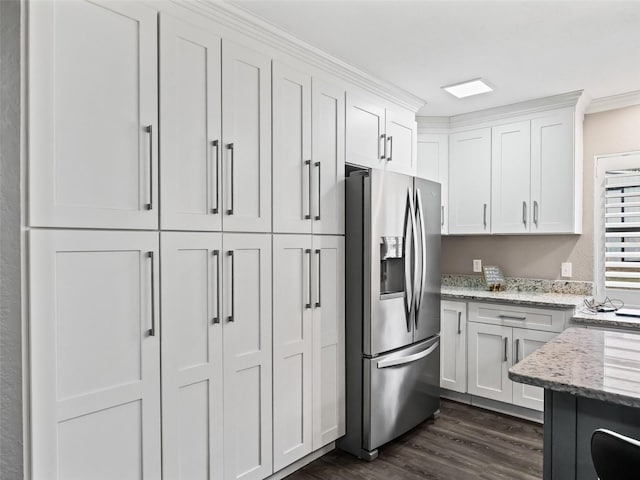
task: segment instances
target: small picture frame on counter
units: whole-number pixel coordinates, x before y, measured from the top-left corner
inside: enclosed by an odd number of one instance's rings
[[[484,266],[483,269],[485,281],[489,290],[492,291],[504,291],[505,280],[504,276],[501,270],[498,266]]]

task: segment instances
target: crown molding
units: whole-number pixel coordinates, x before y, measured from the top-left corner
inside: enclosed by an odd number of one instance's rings
[[[518,116],[525,115],[529,115],[554,109],[569,107],[575,107],[578,103],[583,92],[583,90],[576,91],[508,105],[458,115],[450,117],[450,128],[458,128],[476,124],[480,122],[493,122]]]
[[[586,114],[596,113],[611,110],[628,107],[631,106],[640,105],[640,90],[634,91],[611,96],[598,98],[593,100],[586,109]]]
[[[218,0],[195,0],[191,1],[177,0],[171,0],[173,3],[205,15],[224,26],[240,32],[246,36],[333,75],[387,100],[415,112],[424,106],[426,102],[422,99],[390,83],[379,79],[370,74],[351,65],[291,35],[269,23],[255,16],[243,9]]]
[[[419,128],[423,128],[427,129],[432,128],[438,128],[438,129],[450,127],[450,117],[442,116],[416,116],[416,121]]]

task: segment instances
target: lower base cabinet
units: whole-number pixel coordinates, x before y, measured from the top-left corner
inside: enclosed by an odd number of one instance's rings
[[[273,246],[274,284],[274,311],[273,348],[274,376],[273,380],[274,470],[279,470],[343,435],[345,430],[344,323],[344,238],[338,236],[274,235]]]
[[[441,328],[440,351],[441,359],[440,363],[441,373],[440,387],[465,394],[467,389],[467,307],[465,302],[441,301]]]
[[[162,338],[163,469],[165,478],[190,480],[195,479],[237,479],[258,480],[272,474],[271,371],[271,236],[262,234],[178,233],[162,232],[161,237],[162,281],[162,320],[164,332]]]

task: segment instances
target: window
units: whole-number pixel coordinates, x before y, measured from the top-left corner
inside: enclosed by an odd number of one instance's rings
[[[595,213],[595,224],[594,233],[596,245],[595,265],[597,298],[600,300],[606,296],[623,300],[628,305],[640,305],[640,152],[596,157],[596,181],[594,209]]]

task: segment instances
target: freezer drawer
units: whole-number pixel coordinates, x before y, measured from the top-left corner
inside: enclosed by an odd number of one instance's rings
[[[411,429],[431,416],[439,408],[440,400],[439,374],[440,366],[440,350],[439,335],[420,343],[390,354],[370,359],[364,359],[364,396],[363,449],[373,450]]]

